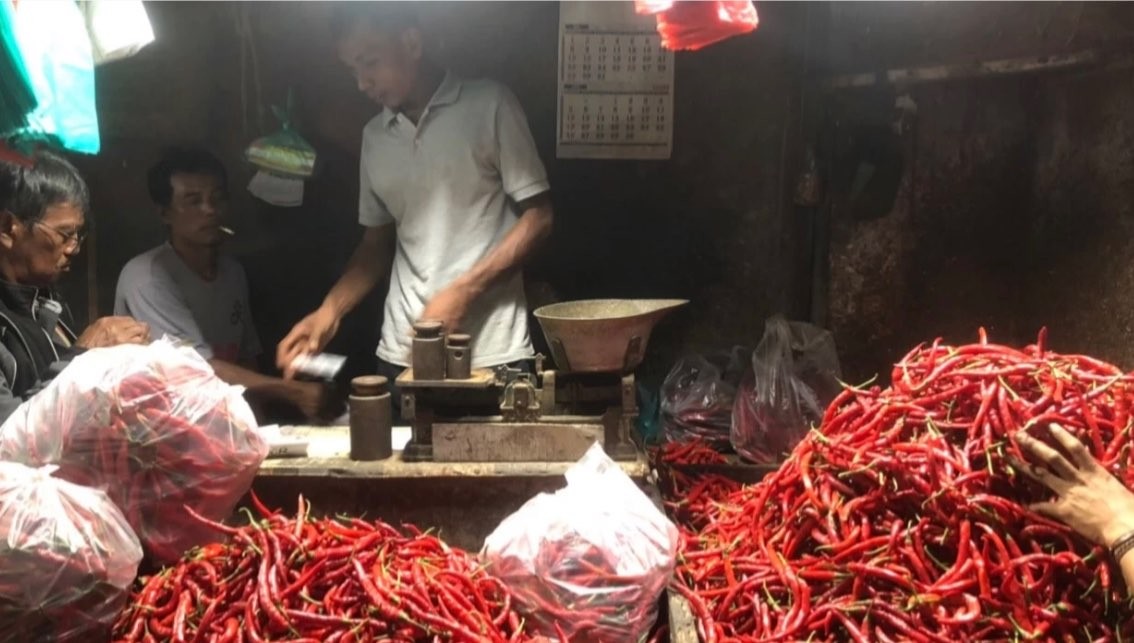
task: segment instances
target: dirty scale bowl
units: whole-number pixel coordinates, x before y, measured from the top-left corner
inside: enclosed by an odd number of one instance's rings
[[[616,373],[631,373],[642,362],[651,332],[656,324],[671,311],[687,304],[687,300],[634,300],[604,299],[566,302],[541,307],[534,312],[551,350],[557,369],[563,372]]]

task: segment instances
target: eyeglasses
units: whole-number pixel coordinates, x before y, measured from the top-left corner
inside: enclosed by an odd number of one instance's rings
[[[38,221],[34,223],[58,235],[62,241],[62,245],[66,248],[71,248],[76,249],[80,247],[84,241],[87,235],[86,231],[81,229],[76,231],[69,232],[65,232],[44,223]]]

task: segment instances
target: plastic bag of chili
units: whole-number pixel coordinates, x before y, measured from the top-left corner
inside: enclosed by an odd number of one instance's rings
[[[661,386],[661,417],[666,441],[683,442],[702,440],[719,451],[731,451],[729,436],[732,412],[737,388],[743,377],[751,368],[751,349],[737,346],[728,351],[718,351],[700,355],[691,355],[677,360]]]
[[[190,517],[185,506],[214,521],[227,518],[249,487],[268,450],[241,389],[224,383],[193,349],[164,338],[147,346],[127,345],[91,350],[80,355],[43,390],[20,406],[0,428],[0,459],[17,461],[31,466],[58,465],[57,477],[106,491],[137,533],[148,555],[162,562],[176,561],[189,548],[210,541],[215,535]]]
[[[54,478],[53,467],[34,469],[15,462],[0,462],[0,643],[38,641],[88,641],[106,639],[113,621],[124,606],[142,556],[141,544],[121,513],[104,493]]]
[[[504,582],[513,593],[517,609],[532,627],[532,631],[562,643],[591,643],[644,640],[657,618],[658,598],[673,574],[679,535],[677,529],[597,443],[566,474],[567,486],[551,494],[538,494],[505,520],[486,540],[481,553],[489,572]]]
[[[773,463],[783,459],[821,418],[827,405],[841,391],[839,363],[833,337],[829,332],[807,323],[786,321],[783,317],[775,316],[766,321],[764,334],[752,356],[752,370],[741,384],[733,406],[730,439],[736,452],[752,462]]]

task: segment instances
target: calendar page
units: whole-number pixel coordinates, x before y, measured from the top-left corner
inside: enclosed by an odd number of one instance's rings
[[[557,157],[563,158],[646,159],[669,159],[672,151],[673,72],[673,53],[662,48],[654,16],[637,16],[632,0],[611,2],[560,1],[560,44],[558,79]]]

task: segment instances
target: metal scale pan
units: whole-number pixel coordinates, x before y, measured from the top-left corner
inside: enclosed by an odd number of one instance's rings
[[[658,322],[675,309],[686,305],[689,301],[672,299],[646,300],[601,299],[558,303],[539,308],[534,313],[543,331],[558,370],[563,373],[632,373],[642,361],[652,331]]]

